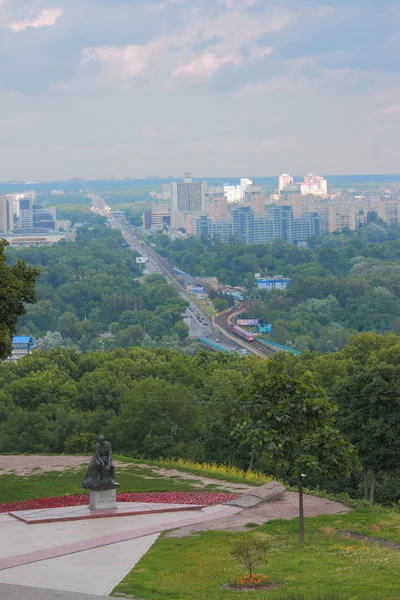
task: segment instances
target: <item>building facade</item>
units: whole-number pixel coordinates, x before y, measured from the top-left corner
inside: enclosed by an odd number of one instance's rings
[[[11,200],[6,196],[0,196],[0,234],[7,234],[12,230],[13,226],[13,206]]]
[[[176,230],[180,227],[185,227],[184,223],[186,223],[185,214],[201,214],[205,212],[206,204],[207,182],[193,182],[191,175],[187,172],[183,183],[171,183],[171,207],[172,225]]]

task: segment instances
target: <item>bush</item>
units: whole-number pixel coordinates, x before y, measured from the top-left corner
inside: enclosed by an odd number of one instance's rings
[[[97,438],[96,434],[86,432],[80,434],[71,436],[67,438],[64,444],[64,451],[69,454],[81,454],[79,453],[88,454],[93,453]]]

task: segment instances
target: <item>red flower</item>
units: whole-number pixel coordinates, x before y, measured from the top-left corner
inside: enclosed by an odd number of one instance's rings
[[[175,504],[204,505],[208,506],[220,504],[237,498],[238,494],[231,494],[211,492],[117,492],[117,502],[135,502],[152,503]],[[10,512],[51,508],[65,507],[89,504],[89,498],[87,494],[74,495],[43,498],[0,504],[0,512]]]

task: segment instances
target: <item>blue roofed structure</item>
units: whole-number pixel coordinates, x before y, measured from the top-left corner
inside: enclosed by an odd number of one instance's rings
[[[12,346],[13,348],[11,357],[7,360],[15,361],[31,353],[31,351],[37,348],[37,343],[36,339],[31,336],[14,336],[12,342]]]

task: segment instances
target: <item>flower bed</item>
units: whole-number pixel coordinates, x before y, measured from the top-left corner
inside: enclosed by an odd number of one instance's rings
[[[152,503],[202,505],[210,506],[220,504],[237,498],[238,494],[233,494],[210,492],[157,492],[153,493],[149,492],[117,492],[117,502],[135,502]],[[5,512],[27,510],[33,510],[51,508],[65,507],[89,504],[89,498],[87,494],[72,495],[34,499],[3,504],[0,504],[0,513]]]
[[[279,586],[273,582],[270,577],[263,575],[254,574],[251,576],[248,575],[244,577],[231,579],[229,583],[221,587],[237,591],[243,591],[275,589]]]

